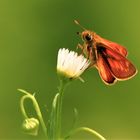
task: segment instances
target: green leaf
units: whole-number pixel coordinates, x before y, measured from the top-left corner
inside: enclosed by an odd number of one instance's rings
[[[74,129],[75,130],[77,124],[78,118],[78,112],[76,108],[74,108],[74,115],[72,127],[70,131],[68,133],[64,138],[65,140],[70,138],[71,136],[71,131],[72,133]]]
[[[58,101],[59,93],[57,93],[54,98],[52,104],[52,108],[49,121],[48,134],[49,139],[54,140],[55,140],[56,128],[57,130],[56,125],[57,120],[56,122],[57,116],[57,107]]]
[[[74,108],[74,115],[73,124],[72,128],[75,128],[78,120],[78,112],[76,108]]]
[[[31,95],[32,94],[22,89],[16,89],[19,91],[27,95]]]

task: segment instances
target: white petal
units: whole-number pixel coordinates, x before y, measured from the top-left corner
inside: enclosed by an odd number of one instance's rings
[[[69,51],[68,49],[62,48],[64,49],[59,49],[58,53],[57,64],[57,70],[62,73],[66,76],[70,78],[76,78],[80,76],[89,65],[90,63],[85,57],[81,55],[79,57],[77,53],[73,51]]]

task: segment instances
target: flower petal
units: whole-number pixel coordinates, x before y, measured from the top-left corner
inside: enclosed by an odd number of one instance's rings
[[[76,78],[80,76],[85,70],[86,69],[87,69],[90,63],[89,60],[88,60],[82,55],[80,55],[79,57],[77,53],[73,51],[69,51],[68,49],[62,48],[64,49],[59,49],[58,53],[57,64],[57,71],[65,76],[69,78]]]

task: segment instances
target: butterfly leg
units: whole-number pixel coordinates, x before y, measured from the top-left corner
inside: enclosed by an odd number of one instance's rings
[[[80,55],[84,53],[84,46],[83,46],[80,44],[78,44],[76,48],[77,49],[81,48],[80,49],[82,50],[80,54]]]
[[[85,48],[80,44],[78,44],[76,48],[77,49],[81,48],[79,49],[83,50]]]
[[[89,68],[95,66],[96,62],[96,53],[94,48],[90,47],[89,49],[88,47],[87,55],[87,59],[89,59],[91,63],[90,62]]]

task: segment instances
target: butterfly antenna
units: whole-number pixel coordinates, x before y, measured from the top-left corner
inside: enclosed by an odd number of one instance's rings
[[[76,24],[82,28],[84,30],[88,30],[82,26],[77,20],[74,20],[75,24]]]

